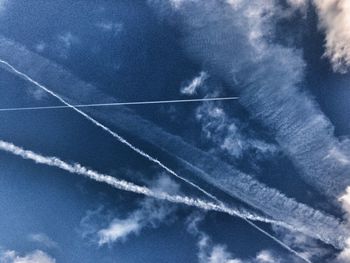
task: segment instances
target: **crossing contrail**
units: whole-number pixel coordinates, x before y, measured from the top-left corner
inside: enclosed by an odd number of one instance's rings
[[[105,183],[117,189],[140,194],[162,200],[165,200],[173,203],[182,204],[189,206],[198,208],[209,211],[215,211],[227,214],[241,218],[253,227],[264,234],[295,255],[306,262],[311,263],[311,261],[303,256],[283,242],[266,231],[257,225],[251,220],[279,225],[291,229],[291,226],[281,222],[260,217],[247,212],[243,212],[237,209],[230,208],[222,204],[218,204],[201,199],[178,195],[172,195],[162,191],[153,190],[147,187],[138,185],[124,180],[121,180],[109,175],[103,174],[87,168],[77,163],[71,164],[67,163],[56,157],[47,157],[29,150],[26,150],[11,143],[0,140],[0,150],[19,156],[25,159],[31,160],[39,164],[43,164],[61,169],[74,174],[78,174],[101,183]]]
[[[146,101],[137,101],[127,102],[105,103],[83,104],[71,105],[76,108],[99,107],[105,107],[122,106],[139,105],[162,104],[186,103],[195,102],[221,101],[234,100],[240,99],[239,97],[220,97],[216,98],[211,98],[189,99],[166,100]],[[56,106],[49,106],[27,107],[22,107],[4,108],[0,108],[0,112],[19,111],[45,110],[56,109],[66,109],[72,107],[65,105],[58,105]]]
[[[220,203],[220,201],[213,195],[194,183],[179,175],[174,171],[155,158],[146,153],[129,142],[121,136],[89,115],[84,112],[75,106],[71,104],[64,99],[59,95],[47,88],[41,84],[34,80],[26,74],[18,70],[5,60],[0,59],[0,63],[1,63],[11,69],[14,73],[40,88],[57,99],[67,107],[75,111],[91,122],[95,125],[101,128],[117,139],[117,140],[130,148],[136,152],[150,161],[156,164],[172,175],[180,179],[203,193],[214,200]]]

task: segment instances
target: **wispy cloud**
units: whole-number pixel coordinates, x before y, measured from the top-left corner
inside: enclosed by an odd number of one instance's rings
[[[122,216],[114,217],[106,227],[99,227],[100,222],[96,224],[96,219],[100,217],[100,221],[105,221],[101,215],[102,211],[101,209],[94,213],[89,212],[81,222],[83,237],[88,237],[100,245],[110,245],[115,242],[124,241],[130,236],[139,234],[142,229],[149,227],[155,228],[162,223],[167,223],[172,221],[169,217],[175,210],[175,206],[173,206],[158,200],[150,198],[145,198],[138,204],[138,208],[124,217]],[[152,183],[152,189],[155,191],[160,191],[174,194],[178,193],[179,186],[168,177],[163,175],[159,177],[156,181]]]
[[[71,32],[65,32],[63,33],[58,35],[57,38],[57,42],[53,44],[53,48],[57,50],[59,54],[62,58],[67,58],[73,46],[79,44],[80,40],[78,36],[75,35]]]
[[[48,248],[58,248],[58,244],[48,236],[44,233],[31,233],[33,234],[29,234],[28,237],[29,241],[37,243],[43,245]]]
[[[257,255],[253,258],[239,259],[241,258],[236,257],[228,250],[226,245],[220,244],[215,244],[208,234],[199,228],[200,222],[204,219],[203,215],[196,214],[192,214],[187,221],[187,231],[197,238],[197,244],[198,252],[197,254],[199,263],[264,263],[282,263],[293,262],[295,258],[286,257],[285,255],[282,257],[277,256],[269,250],[263,250],[257,253]],[[285,260],[282,259],[285,258]]]
[[[181,86],[181,93],[187,95],[193,95],[197,93],[197,91],[204,83],[209,76],[206,72],[202,71],[201,71],[198,76],[197,76],[190,81],[185,83],[184,84],[182,88]]]
[[[350,66],[350,2],[347,0],[313,0],[316,7],[319,18],[319,25],[321,29],[325,32],[325,56],[330,59],[331,63],[335,72],[346,73]]]
[[[249,151],[253,151],[255,160],[266,157],[270,157],[278,152],[278,148],[277,146],[258,139],[248,135],[242,132],[240,128],[244,125],[239,120],[229,116],[219,104],[205,103],[196,109],[196,118],[202,126],[202,133],[206,139],[212,142],[217,149],[216,151],[223,152],[237,159],[241,158],[244,153],[248,153]]]
[[[0,262],[3,263],[54,263],[57,261],[56,260],[44,252],[40,250],[36,250],[32,252],[28,253],[24,255],[12,250],[6,250],[0,252]]]

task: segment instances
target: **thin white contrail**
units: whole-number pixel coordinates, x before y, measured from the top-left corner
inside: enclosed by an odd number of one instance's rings
[[[254,215],[248,212],[243,212],[237,209],[229,208],[226,206],[203,200],[204,199],[197,199],[189,197],[176,195],[171,195],[164,192],[151,190],[151,189],[144,186],[140,186],[133,183],[118,179],[109,175],[100,173],[76,163],[70,164],[56,157],[42,155],[15,145],[6,141],[0,140],[0,150],[19,156],[25,159],[31,160],[39,164],[44,164],[53,167],[59,168],[68,172],[85,176],[96,181],[106,183],[120,190],[141,194],[159,199],[166,200],[171,202],[180,203],[191,206],[194,206],[206,210],[211,210],[225,213],[236,216],[266,223],[271,223],[286,227],[290,227],[282,222],[277,221]]]
[[[124,144],[142,156],[146,158],[150,161],[158,165],[172,175],[182,180],[200,191],[217,202],[221,202],[217,198],[199,186],[185,178],[179,175],[174,171],[165,165],[155,158],[149,155],[140,149],[130,143],[125,139],[121,136],[92,117],[76,107],[65,100],[60,96],[43,85],[34,80],[26,74],[18,70],[5,60],[0,59],[0,62],[8,67],[15,73],[43,90],[57,99],[67,107],[72,109],[97,126],[101,128],[117,139],[120,142]]]
[[[40,164],[44,164],[53,167],[59,168],[68,172],[81,175],[98,182],[105,183],[117,189],[140,194],[162,200],[165,200],[174,203],[195,207],[209,211],[215,211],[224,213],[241,218],[253,227],[272,239],[284,248],[291,252],[306,262],[311,263],[311,261],[298,253],[280,240],[267,232],[255,224],[251,220],[280,225],[281,226],[290,228],[290,226],[285,224],[285,223],[256,216],[249,213],[242,213],[242,211],[225,206],[221,204],[218,204],[206,201],[202,199],[179,195],[172,195],[162,191],[153,190],[147,187],[137,185],[127,181],[118,179],[109,175],[99,173],[93,170],[87,168],[77,163],[71,164],[67,163],[56,157],[47,157],[29,150],[26,150],[11,143],[0,140],[0,150],[22,157],[24,159],[28,159]]]
[[[211,98],[191,99],[167,100],[145,101],[122,102],[110,103],[101,103],[87,104],[83,104],[71,105],[76,108],[99,107],[125,106],[136,105],[164,104],[184,103],[197,102],[220,101],[232,100],[236,100],[240,98],[238,97],[218,97],[216,98]],[[49,106],[27,107],[20,107],[4,108],[0,108],[0,112],[19,111],[30,111],[41,110],[60,109],[64,109],[71,108],[70,106],[64,105],[59,105],[57,106]]]
[[[126,145],[136,152],[143,156],[149,160],[157,164],[165,170],[174,176],[182,180],[200,191],[217,202],[219,204],[212,204],[216,207],[224,207],[224,204],[214,196],[199,186],[183,177],[178,175],[178,174],[153,157],[147,154],[127,141],[127,140],[111,130],[107,127],[90,116],[65,100],[57,94],[39,83],[31,78],[26,74],[18,70],[6,61],[0,59],[0,63],[5,65],[18,75],[22,77],[51,95],[56,98],[65,105],[80,114],[88,120],[97,126],[101,128],[116,138],[122,143]],[[258,226],[252,222],[251,222],[249,218],[246,218],[254,228],[265,234],[268,233],[262,229]],[[306,259],[291,248],[287,250],[294,251],[293,253],[299,256],[299,257],[307,262],[311,262],[307,259]],[[284,244],[283,247],[289,247],[281,241],[279,241],[278,244]],[[269,233],[268,237],[272,237]]]

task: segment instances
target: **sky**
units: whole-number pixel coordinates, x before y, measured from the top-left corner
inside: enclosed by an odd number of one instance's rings
[[[0,0],[0,234],[0,263],[119,262],[280,263],[318,262],[343,263],[350,262],[350,126],[349,122],[350,104],[350,5],[347,0],[127,0],[81,1]],[[238,97],[233,100],[79,108],[73,105],[142,101],[203,99],[201,98]],[[4,109],[66,105],[66,108],[9,111]]]

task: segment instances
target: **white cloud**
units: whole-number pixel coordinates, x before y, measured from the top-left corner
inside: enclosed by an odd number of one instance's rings
[[[33,242],[41,244],[47,247],[48,248],[57,248],[58,246],[58,244],[48,236],[46,234],[42,233],[33,233],[28,236],[28,239]]]
[[[114,218],[107,227],[100,229],[98,225],[94,226],[91,222],[98,217],[100,221],[103,216],[101,216],[102,209],[100,208],[95,212],[88,212],[87,216],[83,218],[81,225],[83,228],[83,237],[92,237],[100,246],[105,245],[110,245],[115,242],[124,241],[131,235],[137,235],[143,228],[148,227],[156,228],[161,222],[169,222],[168,217],[175,210],[174,206],[152,198],[146,198],[139,203],[139,208],[132,212],[125,219]],[[179,185],[178,185],[168,177],[162,176],[152,184],[152,189],[155,191],[165,191],[169,193],[175,194],[179,192]]]
[[[307,0],[287,0],[287,3],[291,6],[296,9],[305,10],[305,9],[307,6]]]
[[[273,253],[267,250],[263,250],[258,253],[255,257],[247,259],[242,259],[235,257],[232,253],[227,250],[227,246],[220,244],[215,244],[212,240],[208,234],[200,230],[198,224],[204,219],[204,215],[192,214],[187,221],[187,230],[198,239],[197,243],[198,251],[198,255],[197,253],[199,263],[281,263],[282,261],[281,257],[276,257]],[[287,260],[284,262],[292,262]]]
[[[79,38],[77,36],[70,32],[66,32],[57,36],[57,39],[56,48],[59,54],[62,58],[67,58],[72,47],[80,42]]]
[[[346,213],[345,215],[346,215],[348,223],[348,227],[350,228],[350,190],[350,186],[348,186],[345,192],[339,199],[343,209]],[[349,237],[346,242],[345,247],[340,253],[337,258],[338,261],[342,263],[349,263],[350,261],[350,229],[349,230]]]
[[[190,95],[196,94],[198,89],[201,87],[209,76],[206,72],[202,71],[203,72],[200,72],[198,76],[197,76],[189,82],[184,85],[181,89],[181,93],[183,94]]]
[[[36,250],[27,254],[22,256],[18,253],[15,251],[11,250],[7,250],[0,253],[0,262],[3,263],[54,263],[57,261],[56,260],[44,252],[40,250]]]
[[[256,259],[258,262],[265,263],[277,263],[281,261],[279,260],[275,259],[271,252],[267,250],[262,250],[264,251],[261,251],[257,254]]]
[[[325,56],[329,58],[332,64],[334,71],[342,73],[346,73],[350,65],[350,0],[314,0],[315,5],[318,13],[319,19],[319,25],[322,30],[324,30],[326,36],[325,43]]]
[[[215,105],[211,103],[204,103],[196,109],[196,118],[202,127],[202,133],[205,139],[211,141],[218,150],[227,154],[237,159],[241,158],[243,154],[253,150],[255,158],[253,159],[258,159],[270,156],[278,152],[277,146],[251,136],[245,132],[241,131],[241,126],[245,126],[240,121],[228,115],[220,105]]]
[[[324,56],[329,59],[335,72],[346,73],[350,66],[350,1],[346,0],[311,0],[317,11],[319,22],[319,27],[325,34],[325,51]],[[308,0],[288,0],[289,5],[301,10],[305,10],[309,2]]]
[[[129,219],[122,220],[118,219],[114,219],[107,228],[99,230],[97,234],[98,236],[98,245],[102,245],[115,242],[124,239],[131,234],[136,234],[140,231],[141,226],[140,222],[138,218],[127,218]]]

